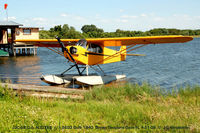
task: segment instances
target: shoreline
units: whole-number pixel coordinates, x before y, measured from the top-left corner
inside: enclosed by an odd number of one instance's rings
[[[26,131],[29,132],[84,132],[198,132],[200,129],[200,124],[198,121],[200,118],[200,86],[190,87],[169,93],[170,92],[162,92],[160,88],[155,86],[151,86],[144,82],[142,85],[134,85],[128,84],[120,86],[100,86],[96,87],[91,90],[84,93],[84,99],[62,99],[52,98],[34,97],[19,95],[14,95],[13,92],[1,87],[0,88],[0,112],[1,116],[0,131],[5,132],[11,131],[16,132]]]

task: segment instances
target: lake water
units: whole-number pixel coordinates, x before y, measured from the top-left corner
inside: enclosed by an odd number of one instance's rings
[[[101,65],[106,74],[123,74],[127,75],[127,80],[130,82],[135,82],[140,83],[146,81],[153,85],[159,85],[164,88],[168,88],[177,87],[188,85],[200,85],[200,38],[196,38],[192,41],[187,43],[181,44],[165,44],[149,45],[136,50],[130,53],[142,54],[146,54],[146,56],[129,56],[126,61],[108,64]],[[45,48],[38,48],[38,56],[5,57],[0,57],[0,76],[2,80],[10,79],[12,83],[28,84],[47,85],[39,79],[41,75],[50,74],[57,74],[61,73],[70,66],[71,63],[69,62],[63,57]],[[73,71],[76,72],[76,70]]]

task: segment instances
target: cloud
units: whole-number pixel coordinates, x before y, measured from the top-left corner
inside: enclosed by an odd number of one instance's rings
[[[16,20],[16,17],[12,16],[13,17],[8,17],[9,20]]]
[[[128,15],[125,15],[121,16],[121,18],[132,19],[138,18],[136,17],[138,16]]]
[[[66,17],[70,15],[66,13],[63,13],[59,16]]]
[[[63,13],[59,15],[61,16],[61,17],[73,20],[78,21],[85,21],[86,19],[87,18],[77,15],[65,13]]]
[[[25,26],[31,26],[40,27],[44,27],[48,24],[49,25],[51,25],[51,23],[49,19],[42,17],[36,17],[32,18],[25,18],[20,21],[24,23],[21,23]]]
[[[81,21],[87,20],[83,17],[79,16],[76,16],[72,17],[76,20]]]
[[[127,19],[116,19],[116,22],[121,23],[126,23],[130,21]]]
[[[143,17],[147,17],[147,14],[144,14],[144,13],[139,16]]]
[[[10,16],[12,17],[8,17],[9,22],[10,21],[13,21],[17,19],[15,16]],[[4,18],[4,21],[8,19],[6,18]]]
[[[122,9],[120,9],[119,12],[121,12],[121,13],[125,11]]]
[[[164,18],[160,17],[154,17],[154,19],[153,20],[157,22],[160,22],[166,20]]]
[[[33,18],[34,21],[47,21],[47,19],[45,18],[39,17],[41,18]]]
[[[32,19],[37,26],[40,26],[45,25],[50,22],[47,18],[38,17],[36,18],[32,18]]]

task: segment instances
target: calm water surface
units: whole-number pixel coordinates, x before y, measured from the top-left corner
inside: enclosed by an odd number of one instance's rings
[[[116,63],[101,65],[104,71],[108,74],[126,74],[129,82],[135,82],[140,83],[146,81],[153,85],[159,85],[164,88],[168,88],[177,87],[188,85],[200,85],[200,38],[196,38],[192,41],[187,43],[181,44],[167,44],[149,45],[132,52],[130,53],[145,54],[148,56],[134,57],[135,56],[127,57],[126,61]],[[4,57],[0,57],[0,76],[2,80],[6,80],[10,79],[14,83],[28,84],[32,84],[47,85],[38,78],[43,74],[57,74],[61,73],[70,66],[71,63],[69,62],[63,57],[45,48],[38,48],[38,56]],[[75,70],[70,73],[76,72]]]

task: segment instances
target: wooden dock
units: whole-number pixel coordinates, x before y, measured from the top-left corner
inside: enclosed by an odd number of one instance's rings
[[[31,45],[24,45],[20,44],[22,45],[17,44],[19,45],[15,44],[13,48],[13,55],[12,53],[13,56],[24,55],[22,56],[29,55],[37,55],[37,49],[38,47]]]
[[[23,95],[30,96],[41,97],[58,98],[65,98],[80,99],[84,99],[84,93],[89,91],[87,90],[76,89],[68,88],[59,87],[49,86],[45,86],[31,85],[19,84],[1,83],[2,88],[3,87],[6,87],[12,89],[18,93],[22,94]]]
[[[33,55],[37,55],[37,51],[38,47],[36,46],[31,45],[27,45],[19,44],[21,45],[17,44],[19,45],[16,44],[12,46],[11,44],[0,44],[0,50],[1,50],[5,52],[9,53],[10,56],[26,56]]]

